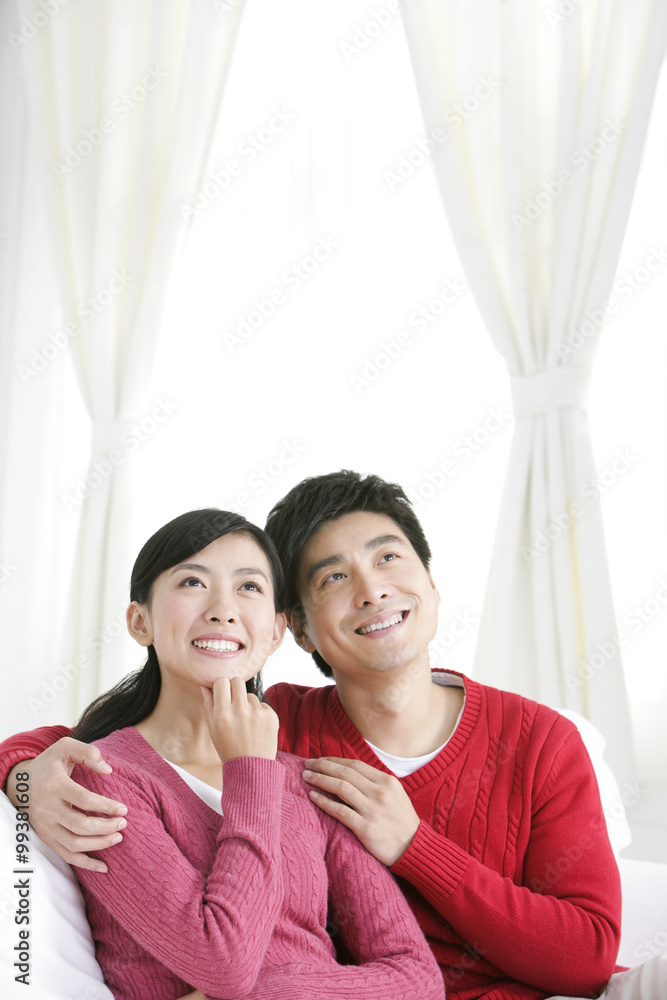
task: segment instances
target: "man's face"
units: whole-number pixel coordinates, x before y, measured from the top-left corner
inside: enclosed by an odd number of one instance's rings
[[[440,598],[430,575],[400,527],[388,516],[367,512],[354,512],[322,526],[308,541],[302,552],[297,579],[297,590],[305,615],[304,635],[299,643],[310,652],[316,649],[336,673],[387,672],[409,664],[425,654],[437,627],[437,610]]]

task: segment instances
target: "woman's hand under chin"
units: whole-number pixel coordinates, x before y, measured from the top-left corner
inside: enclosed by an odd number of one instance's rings
[[[246,693],[245,681],[241,677],[230,678],[221,677],[215,680],[212,689],[202,687],[205,714],[212,741],[223,764],[230,759],[247,756],[276,759],[279,723],[277,715],[269,705],[261,702],[255,695]]]

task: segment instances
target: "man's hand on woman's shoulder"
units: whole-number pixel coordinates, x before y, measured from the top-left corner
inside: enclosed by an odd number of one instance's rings
[[[127,810],[122,803],[104,797],[85,789],[70,777],[75,765],[80,764],[100,774],[108,774],[113,769],[104,762],[99,748],[64,736],[33,760],[24,761],[15,766],[9,774],[6,786],[7,795],[15,806],[20,806],[16,796],[16,777],[18,773],[29,772],[30,796],[29,818],[32,827],[41,839],[69,864],[95,871],[107,872],[106,864],[88,856],[85,852],[102,850],[123,839],[119,831],[127,825],[123,817]],[[100,817],[86,816],[85,811],[105,814]]]

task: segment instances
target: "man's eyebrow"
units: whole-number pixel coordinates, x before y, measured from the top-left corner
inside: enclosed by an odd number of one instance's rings
[[[343,555],[339,554],[333,554],[322,559],[312,564],[308,571],[305,584],[309,584],[316,575],[322,570],[338,564],[344,561]],[[378,536],[368,541],[364,546],[367,551],[373,551],[388,544],[405,546],[405,540],[392,534]]]
[[[322,570],[338,564],[343,561],[343,556],[339,554],[335,554],[324,558],[311,565],[307,573],[306,584],[309,584],[316,575]]]
[[[370,551],[384,546],[388,544],[397,544],[405,547],[405,540],[400,538],[401,537],[391,534],[379,536],[366,543],[365,548]]]

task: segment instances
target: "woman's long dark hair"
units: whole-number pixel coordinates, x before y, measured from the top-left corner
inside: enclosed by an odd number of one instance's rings
[[[130,600],[149,605],[153,583],[161,573],[184,561],[220,537],[232,533],[249,534],[266,554],[272,571],[276,612],[282,610],[283,596],[283,572],[277,552],[268,535],[241,515],[213,508],[207,508],[182,514],[162,527],[145,543],[136,560],[131,575]],[[161,678],[157,654],[151,644],[145,666],[127,676],[111,689],[100,696],[85,709],[71,735],[78,740],[89,743],[102,738],[115,730],[137,724],[152,712],[160,694]],[[261,698],[261,678],[259,674],[246,682],[246,689]]]

